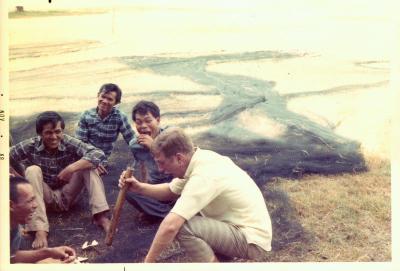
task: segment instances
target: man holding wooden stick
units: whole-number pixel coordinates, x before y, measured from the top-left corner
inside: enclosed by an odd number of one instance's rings
[[[175,178],[171,183],[155,184],[142,183],[133,177],[124,179],[124,173],[120,176],[119,187],[129,184],[129,190],[133,192],[160,200],[177,200],[175,205],[161,223],[146,257],[144,262],[155,262],[158,257],[176,238],[194,262],[219,262],[216,253],[231,257],[238,257],[258,261],[264,261],[266,254],[271,248],[272,231],[270,218],[261,192],[249,175],[233,163],[228,157],[222,156],[212,151],[194,148],[190,138],[180,129],[168,129],[156,137],[151,147],[152,152],[160,171],[172,174]]]

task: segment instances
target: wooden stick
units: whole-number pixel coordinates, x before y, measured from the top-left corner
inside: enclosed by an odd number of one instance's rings
[[[109,247],[112,243],[113,241],[113,236],[114,236],[119,219],[122,207],[125,200],[125,195],[129,186],[130,185],[124,185],[120,190],[117,199],[116,203],[114,207],[113,213],[111,221],[111,224],[106,236],[105,242]],[[124,178],[128,178],[132,177],[133,172],[132,168],[128,167],[125,173]]]
[[[144,161],[140,161],[139,165],[140,165],[141,178],[141,182],[148,183],[147,173],[147,169],[145,164]]]

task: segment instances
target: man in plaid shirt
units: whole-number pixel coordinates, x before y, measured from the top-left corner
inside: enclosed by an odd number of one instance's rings
[[[10,148],[10,159],[11,163],[23,162],[27,167],[25,171],[25,177],[32,184],[38,206],[27,226],[27,230],[35,233],[35,239],[32,244],[33,248],[47,247],[47,237],[49,230],[49,225],[46,213],[46,207],[58,211],[68,211],[71,205],[77,201],[77,197],[85,186],[89,196],[89,203],[94,222],[107,231],[110,225],[110,221],[105,214],[109,209],[104,190],[104,186],[101,178],[95,169],[105,157],[102,151],[73,137],[62,134],[65,126],[63,118],[57,113],[52,111],[46,111],[38,115],[36,122],[36,131],[38,136],[25,140]]]
[[[114,143],[117,139],[120,132],[127,144],[135,137],[135,135],[129,122],[126,115],[114,106],[120,103],[122,94],[121,90],[117,85],[109,83],[102,85],[98,93],[98,107],[86,111],[81,115],[76,132],[76,137],[82,141],[90,144],[102,150],[108,158],[112,151]],[[106,165],[107,167],[107,158],[97,168],[100,174],[107,174]]]

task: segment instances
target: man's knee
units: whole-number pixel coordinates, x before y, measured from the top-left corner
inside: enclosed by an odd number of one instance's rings
[[[32,166],[27,167],[25,171],[25,174],[38,174],[36,173],[42,174],[42,171],[40,167],[36,165],[32,165]]]
[[[27,167],[25,171],[25,177],[28,181],[32,183],[33,182],[43,181],[43,177],[41,168],[40,167],[36,165],[32,165],[32,166]]]
[[[189,257],[190,257],[192,261],[197,262],[209,262],[215,260],[215,255],[213,250],[207,241],[203,240],[201,236],[198,236],[198,231],[195,230],[196,226],[193,225],[191,220],[185,222],[182,226],[176,238],[180,245],[186,252]]]
[[[202,228],[207,227],[207,226],[204,222],[204,217],[196,215],[192,217],[192,218],[185,222],[181,228],[179,233],[177,234],[181,236],[181,238],[186,238],[190,237],[195,236],[197,237],[202,236]]]
[[[192,231],[188,222],[187,220],[182,226],[176,237],[177,240],[179,241],[186,240],[192,236],[194,235]]]

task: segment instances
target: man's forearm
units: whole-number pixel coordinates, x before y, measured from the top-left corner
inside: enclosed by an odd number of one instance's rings
[[[148,263],[155,262],[157,258],[161,253],[164,250],[170,246],[185,221],[186,220],[178,215],[173,213],[169,213],[162,222],[156,234],[148,253],[144,261]]]
[[[38,261],[51,257],[51,254],[50,249],[52,248],[41,248],[43,249],[35,250],[21,250],[16,252],[15,257],[11,257],[11,263],[35,263]]]
[[[137,192],[142,195],[150,197],[161,201],[165,201],[174,200],[180,196],[176,194],[171,191],[168,183],[156,184],[141,183],[140,185],[140,189],[138,191],[134,191],[132,192]]]
[[[75,172],[79,170],[89,169],[93,168],[93,163],[90,162],[90,161],[83,159],[81,159],[77,161],[69,165],[69,166],[73,172]]]
[[[171,245],[177,233],[175,233],[171,231],[162,230],[160,225],[160,228],[156,235],[154,240],[153,241],[148,253],[145,258],[144,262],[151,263],[157,262],[156,261],[157,257],[168,247]]]

